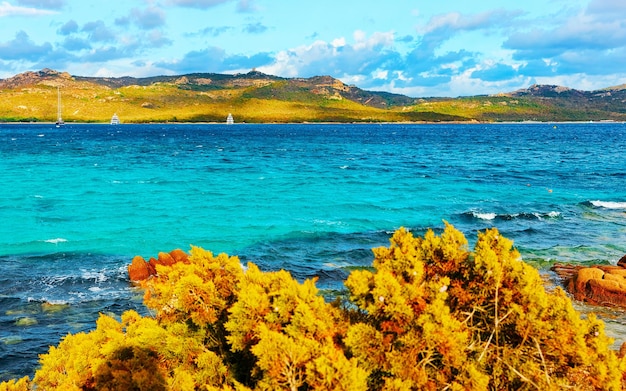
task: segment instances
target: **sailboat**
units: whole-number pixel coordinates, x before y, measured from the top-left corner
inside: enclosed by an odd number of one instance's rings
[[[64,125],[64,122],[61,115],[61,101],[60,88],[61,87],[57,86],[57,93],[58,97],[57,102],[57,116],[56,127],[61,127],[59,126]]]

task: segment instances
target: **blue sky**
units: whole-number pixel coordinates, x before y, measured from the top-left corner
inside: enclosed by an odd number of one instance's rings
[[[358,0],[122,0],[0,0],[0,79],[26,71],[50,68],[76,75],[106,77],[172,75],[199,72],[222,73],[245,73],[253,69],[282,77],[305,77],[328,75],[367,90],[387,91],[415,97],[476,95],[511,91],[535,84],[555,84],[585,90],[592,90],[626,83],[626,0],[528,0],[522,1],[488,0],[475,1],[459,0]]]

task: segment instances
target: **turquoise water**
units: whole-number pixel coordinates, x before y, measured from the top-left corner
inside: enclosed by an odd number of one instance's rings
[[[0,379],[34,374],[38,356],[66,334],[92,329],[99,312],[119,314],[131,307],[142,312],[141,295],[127,280],[126,267],[134,255],[155,256],[158,252],[197,245],[215,252],[226,252],[268,270],[286,268],[300,279],[319,276],[318,285],[328,293],[340,288],[351,267],[371,264],[371,248],[387,244],[392,231],[403,225],[421,234],[428,228],[440,229],[447,219],[473,241],[477,231],[494,226],[514,241],[524,258],[546,272],[552,262],[615,263],[626,251],[626,124],[606,124],[386,125],[370,124],[332,125],[72,125],[0,125],[0,324]],[[614,314],[612,327],[619,332],[626,321]]]

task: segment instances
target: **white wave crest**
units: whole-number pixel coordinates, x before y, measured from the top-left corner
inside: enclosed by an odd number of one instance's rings
[[[599,208],[614,209],[626,209],[626,202],[618,202],[604,201],[597,200],[593,201],[589,202],[594,206]]]
[[[86,280],[91,280],[97,283],[104,282],[108,280],[108,278],[105,271],[97,271],[81,270],[82,272],[81,277]]]
[[[44,240],[44,242],[49,243],[56,244],[66,242],[69,240],[62,238],[53,238],[55,239],[50,239]]]
[[[472,212],[474,216],[475,217],[479,219],[486,220],[494,220],[497,216],[497,214],[495,213],[488,213]]]

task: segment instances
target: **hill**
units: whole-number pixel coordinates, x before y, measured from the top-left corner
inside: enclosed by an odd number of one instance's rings
[[[50,122],[56,120],[57,104],[56,93],[59,86],[62,96],[62,111],[65,122],[108,122],[113,113],[117,113],[123,122],[224,122],[228,113],[233,113],[236,122],[364,122],[519,121],[551,121],[626,120],[626,85],[588,92],[556,86],[533,85],[527,89],[496,95],[453,98],[415,98],[384,92],[367,91],[352,85],[347,85],[330,76],[319,76],[308,78],[285,78],[269,75],[256,71],[233,75],[206,73],[139,78],[129,77],[110,78],[77,76],[49,69],[44,69],[36,72],[25,72],[6,79],[0,79],[0,121]]]

